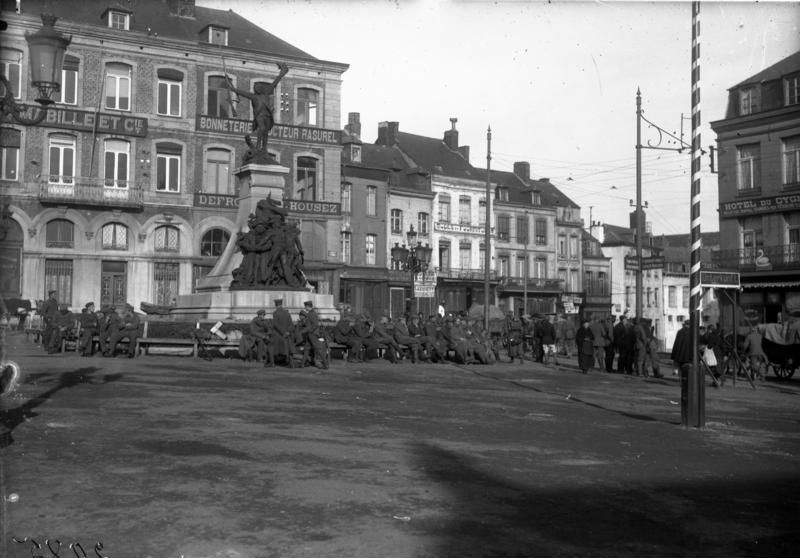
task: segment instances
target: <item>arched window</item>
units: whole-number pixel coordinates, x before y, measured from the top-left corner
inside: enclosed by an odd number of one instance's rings
[[[221,255],[225,248],[229,240],[230,236],[228,232],[223,229],[217,228],[206,232],[202,238],[201,243],[201,256],[212,256],[216,257]]]
[[[108,223],[102,227],[102,248],[105,250],[128,250],[128,230],[127,226],[121,223]]]
[[[167,252],[179,252],[179,240],[180,234],[178,229],[174,226],[165,225],[155,229],[154,246],[156,251]]]
[[[46,246],[52,248],[74,248],[74,226],[71,221],[64,219],[53,219],[46,224]]]

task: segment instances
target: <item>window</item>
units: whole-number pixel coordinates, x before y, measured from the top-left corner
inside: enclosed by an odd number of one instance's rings
[[[533,191],[532,193],[531,191],[531,201],[532,205],[537,206],[542,206],[541,192],[537,191]]]
[[[102,229],[102,248],[105,250],[128,250],[128,229],[123,223],[108,223]]]
[[[299,125],[314,126],[318,126],[319,93],[317,90],[309,88],[298,88],[297,93],[297,109],[295,117],[295,124]]]
[[[166,69],[158,69],[157,100],[157,115],[176,117],[181,117],[181,99],[183,75],[180,71]]]
[[[351,213],[351,203],[352,185],[349,183],[345,183],[341,185],[341,209],[342,213]]]
[[[631,290],[632,290],[630,286],[626,286],[625,289],[625,306],[629,308],[631,307]]]
[[[351,233],[348,231],[343,231],[341,234],[341,248],[342,262],[346,264],[350,264],[352,260],[351,257]]]
[[[652,304],[652,288],[648,287],[646,290],[646,306],[651,308]]]
[[[760,147],[758,143],[738,147],[738,191],[751,191],[760,189],[760,182],[759,178],[760,166]]]
[[[230,101],[230,93],[226,86],[227,82],[225,77],[221,76],[209,76],[207,90],[207,107],[206,114],[211,117],[230,118],[231,115],[230,110],[231,106]]]
[[[57,292],[57,298],[60,304],[72,305],[72,287],[73,265],[72,260],[54,259],[47,259],[45,262],[45,293],[54,290]]]
[[[482,227],[486,225],[486,201],[483,199],[479,200],[478,221],[478,225]]]
[[[528,245],[528,220],[527,216],[518,216],[516,220],[516,235],[518,243]]]
[[[503,187],[501,187],[497,189],[497,196],[500,201],[508,201],[508,189]]]
[[[470,269],[472,261],[471,258],[471,243],[468,241],[461,241],[459,244],[459,267],[462,269]]]
[[[546,258],[538,257],[534,259],[534,276],[537,278],[547,278],[547,262]]]
[[[451,218],[450,203],[451,200],[449,194],[439,194],[439,212],[438,221],[445,223],[449,223]]]
[[[297,158],[296,175],[296,188],[295,199],[308,200],[317,200],[317,159],[312,157],[302,156]]]
[[[208,256],[216,257],[221,256],[228,243],[230,236],[226,230],[217,228],[218,229],[211,229],[204,234],[201,240],[201,256],[210,257]]]
[[[180,191],[181,154],[182,150],[181,145],[170,143],[160,143],[156,145],[157,153],[157,171],[156,190],[159,192],[172,192],[176,193]]]
[[[573,259],[578,259],[579,255],[578,242],[578,237],[575,235],[571,235],[569,239],[569,257]]]
[[[685,308],[689,308],[690,298],[690,294],[689,287],[685,286],[683,287],[682,288],[682,307]]]
[[[365,263],[368,265],[376,265],[376,255],[377,235],[373,234],[367,234],[365,238]]]
[[[547,245],[547,223],[546,219],[538,218],[535,221],[535,245]]]
[[[74,181],[75,157],[76,143],[75,137],[55,134],[51,136],[49,142],[49,182],[55,184],[72,184]]]
[[[451,266],[451,245],[449,241],[439,241],[439,268],[442,270],[449,270]]]
[[[121,140],[105,140],[105,165],[104,184],[106,188],[117,188],[126,189],[128,186],[128,171],[130,147],[129,142]]]
[[[787,229],[788,241],[788,245],[785,249],[785,256],[784,261],[789,262],[798,262],[800,259],[800,227],[796,226],[791,226]]]
[[[479,256],[478,267],[481,271],[485,271],[486,267],[486,260],[485,262],[486,254],[485,243],[479,243]]]
[[[572,292],[576,292],[580,290],[579,279],[579,271],[575,269],[571,269],[569,272],[569,280],[570,282],[568,290]]]
[[[77,105],[77,88],[78,80],[79,60],[76,56],[65,55],[62,65],[62,79],[60,91],[54,94],[54,100],[56,103],[73,105]]]
[[[739,91],[740,109],[740,115],[747,115],[759,111],[758,102],[758,91],[756,87],[750,87]]]
[[[55,219],[48,222],[46,226],[46,246],[53,248],[74,248],[74,226],[72,222],[65,219]]]
[[[800,74],[785,78],[785,100],[786,106],[800,104]]]
[[[4,47],[0,53],[0,72],[9,81],[12,91],[13,98],[17,99],[21,99],[21,88],[22,84],[21,77],[21,70],[22,52]],[[0,84],[0,93],[5,94],[5,88]]]
[[[179,264],[176,262],[154,262],[153,275],[155,305],[170,305],[176,300],[178,295],[179,273]]]
[[[510,217],[507,215],[498,215],[497,220],[498,240],[504,241],[508,241],[510,237]]]
[[[595,290],[595,286],[592,280],[593,276],[593,271],[587,270],[584,274],[584,286],[587,294],[597,294]]]
[[[459,223],[463,225],[471,225],[471,198],[467,196],[459,196]]]
[[[657,309],[660,305],[659,300],[659,290],[658,288],[654,288],[653,293],[653,306]]]
[[[226,149],[215,148],[207,149],[204,176],[203,192],[217,194],[230,195],[234,193],[232,188],[231,173],[231,168],[232,152]]]
[[[108,27],[119,30],[130,30],[130,14],[121,11],[109,10],[108,13]]]
[[[517,256],[516,263],[516,276],[525,279],[526,277],[526,265],[527,261],[525,256]]]
[[[419,236],[423,236],[425,237],[430,234],[429,229],[430,228],[429,223],[430,219],[428,214],[424,212],[420,212],[418,215],[418,224],[417,229]]]
[[[498,257],[497,262],[498,260],[498,269],[497,269],[499,277],[508,277],[510,272],[509,265],[509,257],[505,255]]]
[[[366,215],[371,216],[377,216],[377,187],[373,186],[367,186],[366,207]]]
[[[110,63],[106,66],[105,87],[105,105],[106,109],[129,111],[131,110],[130,100],[131,96],[131,67],[127,65],[118,63]]]
[[[208,42],[212,44],[227,46],[228,42],[228,29],[221,27],[212,25],[208,27]]]
[[[784,161],[784,184],[796,184],[800,183],[800,136],[794,136],[783,141]]]
[[[0,179],[14,181],[18,180],[20,147],[21,143],[21,135],[19,131],[12,128],[0,128]]]
[[[390,218],[391,224],[391,232],[394,234],[402,234],[403,228],[403,215],[401,210],[397,209],[392,209]]]
[[[558,236],[558,256],[562,258],[567,257],[567,238],[565,234],[561,233]]]
[[[597,283],[598,289],[597,295],[598,294],[602,296],[606,296],[609,294],[608,285],[607,273],[602,271],[598,271]]]
[[[180,234],[178,229],[173,226],[165,225],[156,228],[154,234],[154,250],[162,252],[179,252],[179,240]]]

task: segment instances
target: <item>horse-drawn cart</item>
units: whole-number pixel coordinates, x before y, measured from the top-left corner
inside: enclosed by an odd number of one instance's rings
[[[800,365],[800,334],[793,324],[765,324],[759,327],[763,337],[762,346],[768,362],[767,371],[771,368],[777,378],[785,380],[791,378]]]

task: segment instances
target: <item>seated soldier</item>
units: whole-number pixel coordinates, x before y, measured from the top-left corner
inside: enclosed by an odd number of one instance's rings
[[[372,329],[372,337],[378,344],[382,344],[386,346],[387,356],[391,363],[398,363],[398,355],[401,351],[399,346],[395,340],[392,332],[390,332],[389,317],[385,315],[383,315],[378,323],[376,323]]]
[[[56,315],[52,325],[50,338],[47,345],[49,354],[61,352],[62,341],[66,337],[73,336],[75,324],[75,319],[73,315],[69,310],[68,305],[64,304],[60,304]]]
[[[80,335],[78,342],[78,353],[82,356],[90,356],[94,353],[93,341],[93,337],[98,334],[98,327],[99,323],[98,316],[95,312],[95,306],[93,302],[87,303],[80,316],[79,321],[81,326]]]
[[[361,354],[363,345],[360,340],[355,334],[353,329],[354,321],[351,314],[343,313],[341,318],[334,327],[332,333],[334,342],[348,346],[348,362],[362,362]]]
[[[455,360],[459,363],[466,364],[468,359],[466,341],[462,333],[456,325],[454,316],[451,312],[445,319],[445,323],[441,330],[441,335],[446,344],[447,350],[453,350],[455,354]]]
[[[378,356],[379,343],[372,335],[374,327],[366,313],[361,313],[356,319],[352,327],[354,335],[358,337],[363,347],[363,359],[368,360]]]
[[[406,323],[409,334],[417,340],[420,345],[420,347],[424,352],[423,359],[427,362],[431,362],[437,357],[434,353],[436,350],[435,345],[435,339],[428,336],[425,328],[421,320],[420,315],[416,315],[411,317],[410,323]]]
[[[393,333],[395,341],[399,344],[407,346],[411,354],[411,360],[414,364],[420,357],[419,351],[421,343],[419,339],[411,335],[404,316],[400,316],[395,320]]]
[[[109,353],[103,356],[114,356],[116,349],[116,345],[124,338],[128,338],[128,358],[134,358],[136,349],[136,341],[139,335],[139,330],[140,320],[134,311],[133,305],[126,304],[124,313],[119,322],[116,323],[114,329],[111,330],[109,342]]]

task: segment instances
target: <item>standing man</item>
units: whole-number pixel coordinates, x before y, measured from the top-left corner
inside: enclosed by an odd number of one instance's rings
[[[246,361],[252,357],[253,348],[255,348],[256,358],[258,362],[264,362],[264,366],[269,366],[275,363],[272,357],[273,353],[268,350],[267,345],[270,341],[269,330],[269,322],[265,319],[266,311],[263,309],[259,309],[255,317],[250,322],[248,330],[248,335],[251,340],[251,343],[246,353],[245,358]]]
[[[288,360],[291,360],[291,355],[294,349],[294,344],[291,336],[293,323],[290,313],[282,306],[283,299],[275,299],[274,303],[275,307],[272,316],[271,352],[273,356],[281,354],[286,355]]]
[[[540,336],[543,355],[552,355],[553,360],[553,364],[558,365],[557,353],[555,341],[556,339],[556,333],[554,324],[552,323],[553,317],[548,315],[541,323],[540,328]]]
[[[682,328],[677,333],[672,347],[671,356],[676,368],[676,372],[680,371],[681,376],[688,374],[689,370],[693,363],[692,346],[692,342],[690,332],[690,319],[685,319],[682,324]]]
[[[57,291],[52,290],[48,292],[48,298],[39,310],[39,314],[43,317],[42,344],[46,351],[50,351],[54,332],[56,319],[58,314],[58,309]]]
[[[598,368],[605,372],[605,327],[602,321],[597,317],[590,323],[590,328],[593,338],[593,345],[594,359],[596,360]]]
[[[112,332],[117,330],[121,325],[121,319],[117,312],[115,307],[107,306],[102,308],[103,319],[99,324],[98,332],[101,354],[104,356],[110,356],[114,349],[110,342]]]
[[[117,343],[124,338],[129,338],[128,353],[128,358],[134,358],[136,347],[136,341],[138,337],[140,321],[133,308],[130,304],[126,304],[124,313],[121,319],[121,325],[111,332],[109,344],[110,344],[110,353],[103,356],[114,356]]]
[[[614,369],[615,346],[614,339],[613,317],[606,317],[604,324],[605,352],[605,368],[608,373],[612,373]]]
[[[508,355],[513,363],[515,359],[519,359],[519,364],[523,363],[522,347],[523,325],[521,319],[512,312],[514,311],[508,311],[505,327],[505,333]]]
[[[324,369],[328,369],[328,349],[320,331],[319,318],[313,307],[313,301],[305,301],[304,304],[305,317],[303,325],[300,329],[305,345],[305,354],[312,350],[311,361],[316,366]],[[316,365],[318,359],[320,364]]]
[[[78,353],[82,356],[92,356],[94,348],[93,345],[93,337],[98,334],[98,330],[99,322],[97,314],[95,312],[95,306],[92,301],[86,304],[79,318],[81,328],[80,337],[78,341]]]
[[[627,363],[627,353],[625,349],[626,326],[625,323],[627,319],[624,315],[620,315],[619,320],[613,329],[613,337],[614,347],[617,353],[617,373],[623,373],[626,371]]]
[[[593,333],[591,328],[589,318],[582,319],[582,325],[578,330],[575,338],[577,346],[578,360],[579,367],[583,374],[587,374],[589,369],[591,369],[595,361],[595,357]]]

